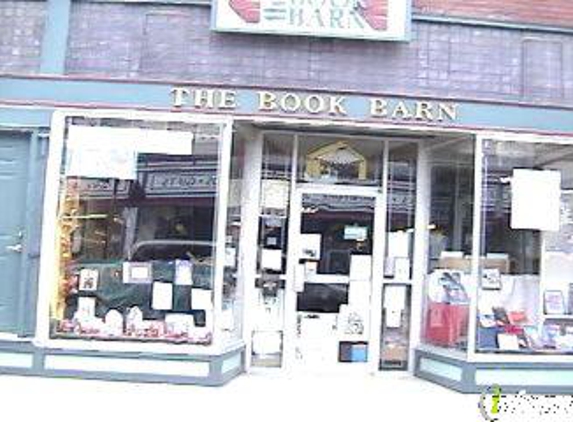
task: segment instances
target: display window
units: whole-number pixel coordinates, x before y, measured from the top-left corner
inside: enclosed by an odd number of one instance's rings
[[[573,196],[573,146],[547,143],[483,140],[481,203],[482,228],[480,273],[477,282],[477,312],[476,351],[483,353],[545,354],[561,354],[573,352],[573,230],[572,216]]]
[[[225,296],[227,307],[232,308],[236,283],[230,278],[225,283],[225,293],[219,293],[216,266],[218,234],[217,225],[223,138],[225,125],[220,123],[187,123],[166,120],[154,121],[118,118],[68,117],[65,121],[65,133],[62,151],[57,206],[55,257],[55,275],[50,297],[50,338],[167,342],[204,345],[212,345],[215,329],[214,321],[218,297]],[[234,226],[231,218],[228,231]]]
[[[428,215],[427,222],[427,271],[425,279],[422,327],[421,325],[422,343],[451,350],[467,351],[470,322],[469,317],[472,282],[472,243],[474,191],[474,139],[466,136],[451,140],[446,140],[425,146],[424,156],[427,163],[425,167],[426,177],[421,183],[425,183],[423,189],[428,193],[427,198]]]

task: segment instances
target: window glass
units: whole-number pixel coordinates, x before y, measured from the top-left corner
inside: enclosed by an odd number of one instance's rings
[[[471,283],[472,223],[473,218],[474,142],[472,138],[443,139],[427,145],[426,152],[428,161],[427,176],[424,182],[429,195],[428,248],[428,273],[426,279],[424,299],[423,342],[435,346],[458,350],[467,350],[467,344],[469,317],[469,295]]]
[[[224,334],[228,334],[231,339],[241,339],[243,303],[244,305],[242,281],[239,274],[239,258],[241,245],[241,236],[243,224],[243,210],[242,203],[244,188],[244,181],[245,139],[240,133],[235,133],[233,141],[231,161],[229,191],[227,205],[227,219],[225,245],[222,312],[220,327]]]
[[[269,132],[265,134],[263,142],[263,155],[260,200],[259,227],[259,241],[257,267],[257,277],[255,281],[255,292],[256,298],[255,317],[252,335],[252,366],[278,367],[283,364],[284,315],[285,297],[286,264],[288,249],[288,218],[290,206],[290,193],[293,141],[295,137],[291,134]]]
[[[223,126],[216,124],[187,124],[175,122],[150,122],[114,119],[75,119],[68,119],[62,165],[57,226],[57,283],[54,287],[51,311],[51,333],[52,337],[136,340],[157,340],[210,345],[213,337],[213,282],[215,250],[214,221],[218,181],[219,155]]]
[[[568,145],[486,140],[483,146],[482,220],[480,276],[478,283],[478,313],[476,347],[478,352],[497,353],[565,353],[573,351],[573,283],[570,276],[573,271],[573,226],[571,216],[573,177],[573,147]]]

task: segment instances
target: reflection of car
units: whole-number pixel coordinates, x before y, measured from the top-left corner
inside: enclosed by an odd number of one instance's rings
[[[180,259],[198,261],[208,259],[210,261],[214,254],[214,243],[209,241],[179,240],[175,239],[154,239],[156,240],[141,241],[134,244],[130,252],[129,261],[171,260]]]

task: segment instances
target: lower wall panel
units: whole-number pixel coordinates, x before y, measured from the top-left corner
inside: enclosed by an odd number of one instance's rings
[[[155,355],[151,356],[132,354],[62,350],[48,350],[36,348],[29,343],[0,343],[0,373],[57,377],[72,377],[92,379],[145,382],[157,382],[179,384],[222,385],[244,371],[244,352],[242,347],[221,355],[198,356],[178,355]]]
[[[462,359],[457,359],[425,350],[416,350],[415,369],[415,376],[445,386],[464,393],[481,393],[495,385],[499,385],[504,393],[514,393],[524,391],[531,393],[568,394],[573,393],[573,361],[569,363],[522,363],[518,362],[504,363],[490,363],[468,362]]]

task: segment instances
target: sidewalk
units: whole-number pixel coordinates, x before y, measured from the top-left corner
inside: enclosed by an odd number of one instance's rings
[[[441,421],[472,422],[481,420],[477,407],[478,396],[460,394],[427,382],[407,376],[391,374],[391,378],[355,376],[301,376],[291,377],[268,374],[243,375],[223,387],[203,387],[64,379],[0,376],[0,395],[2,406],[2,421],[20,419],[34,421],[114,422],[119,421],[139,422],[200,421],[218,422],[223,421],[315,421],[319,422],[340,421]]]

